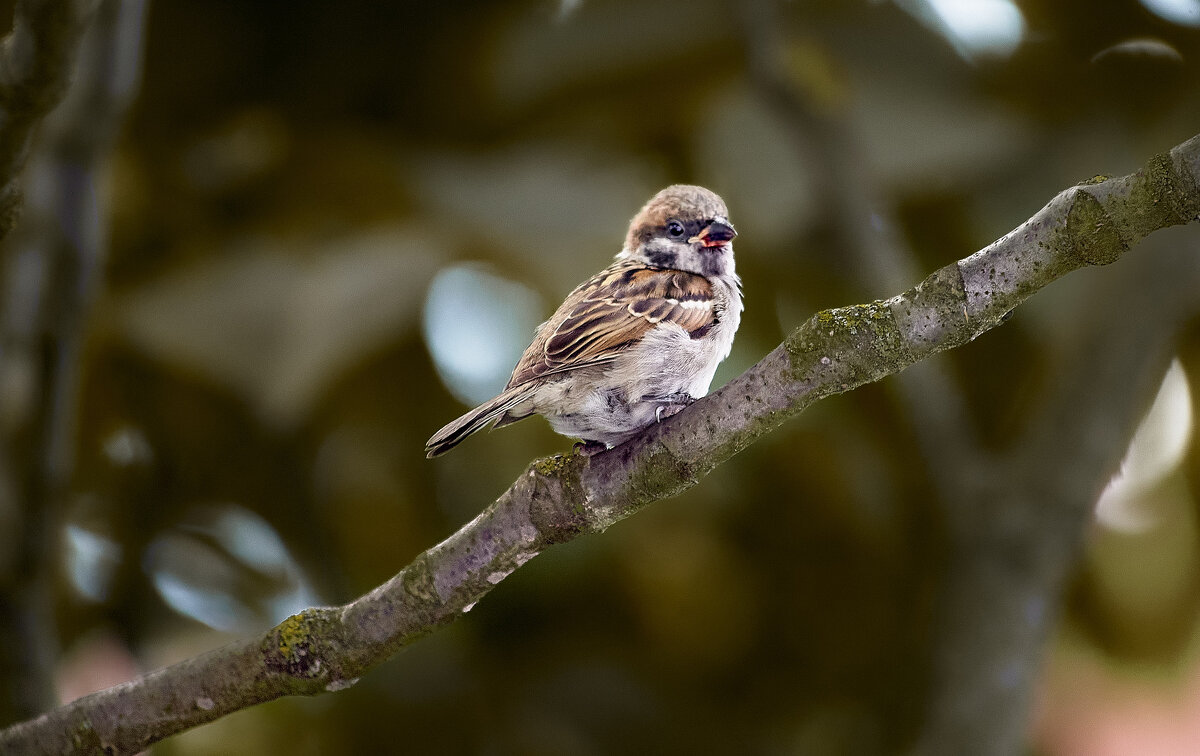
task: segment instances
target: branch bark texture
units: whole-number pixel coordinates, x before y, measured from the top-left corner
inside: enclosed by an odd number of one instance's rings
[[[933,354],[962,345],[1001,323],[1009,312],[1039,289],[1076,268],[1113,262],[1151,231],[1200,219],[1200,139],[1199,135],[1126,177],[1096,180],[1064,190],[1021,226],[977,253],[939,269],[917,285],[891,299],[818,312],[759,363],[715,393],[630,442],[588,459],[574,454],[535,461],[495,502],[449,538],[422,554],[389,581],[346,606],[308,609],[257,638],[241,641],[85,698],[0,732],[0,750],[27,753],[134,753],[161,739],[254,704],[291,694],[314,694],[343,688],[411,642],[460,617],[510,573],[551,545],[601,531],[652,502],[682,492],[727,459],[820,399],[881,379]]]

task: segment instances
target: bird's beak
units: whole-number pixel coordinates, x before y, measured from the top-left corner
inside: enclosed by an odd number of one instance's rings
[[[702,242],[705,247],[721,246],[731,241],[737,234],[734,228],[726,222],[721,220],[713,220],[697,236],[690,238],[690,242]]]

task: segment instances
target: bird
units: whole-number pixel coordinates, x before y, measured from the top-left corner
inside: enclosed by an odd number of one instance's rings
[[[426,457],[433,458],[452,449],[470,435],[490,425],[500,427],[540,413],[557,433],[581,440],[575,448],[588,456],[623,443],[706,395],[719,363],[729,355],[743,310],[742,285],[735,269],[732,241],[737,234],[719,195],[701,186],[675,184],[656,193],[631,220],[622,249],[610,265],[572,290],[550,318],[541,324],[514,369],[506,387],[499,394],[442,427],[425,444]]]

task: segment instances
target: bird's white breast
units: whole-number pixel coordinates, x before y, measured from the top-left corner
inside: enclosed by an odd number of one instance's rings
[[[660,323],[648,332],[642,340],[614,364],[611,373],[616,384],[627,386],[630,402],[685,393],[696,399],[706,395],[719,363],[729,355],[740,321],[742,302],[735,280],[713,279],[714,299],[711,304],[716,308],[717,320],[711,329],[700,338],[694,338],[680,326],[669,322]],[[686,302],[684,306],[710,307],[708,302]]]
[[[566,373],[558,380],[548,382],[539,388],[527,411],[535,411],[544,415],[556,431],[563,434],[616,445],[636,435],[658,419],[661,410],[682,407],[688,397],[696,399],[706,395],[719,363],[729,355],[743,307],[737,277],[730,275],[712,279],[716,322],[703,336],[696,338],[678,324],[666,321],[659,323],[607,365]],[[708,301],[684,306],[711,306]]]

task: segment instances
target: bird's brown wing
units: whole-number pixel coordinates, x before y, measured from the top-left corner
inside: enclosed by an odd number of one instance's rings
[[[513,387],[543,376],[609,362],[659,323],[672,322],[698,338],[711,328],[717,314],[711,285],[704,277],[678,270],[645,268],[635,262],[623,261],[614,264],[573,291],[551,318],[542,325],[516,367],[508,386]]]

